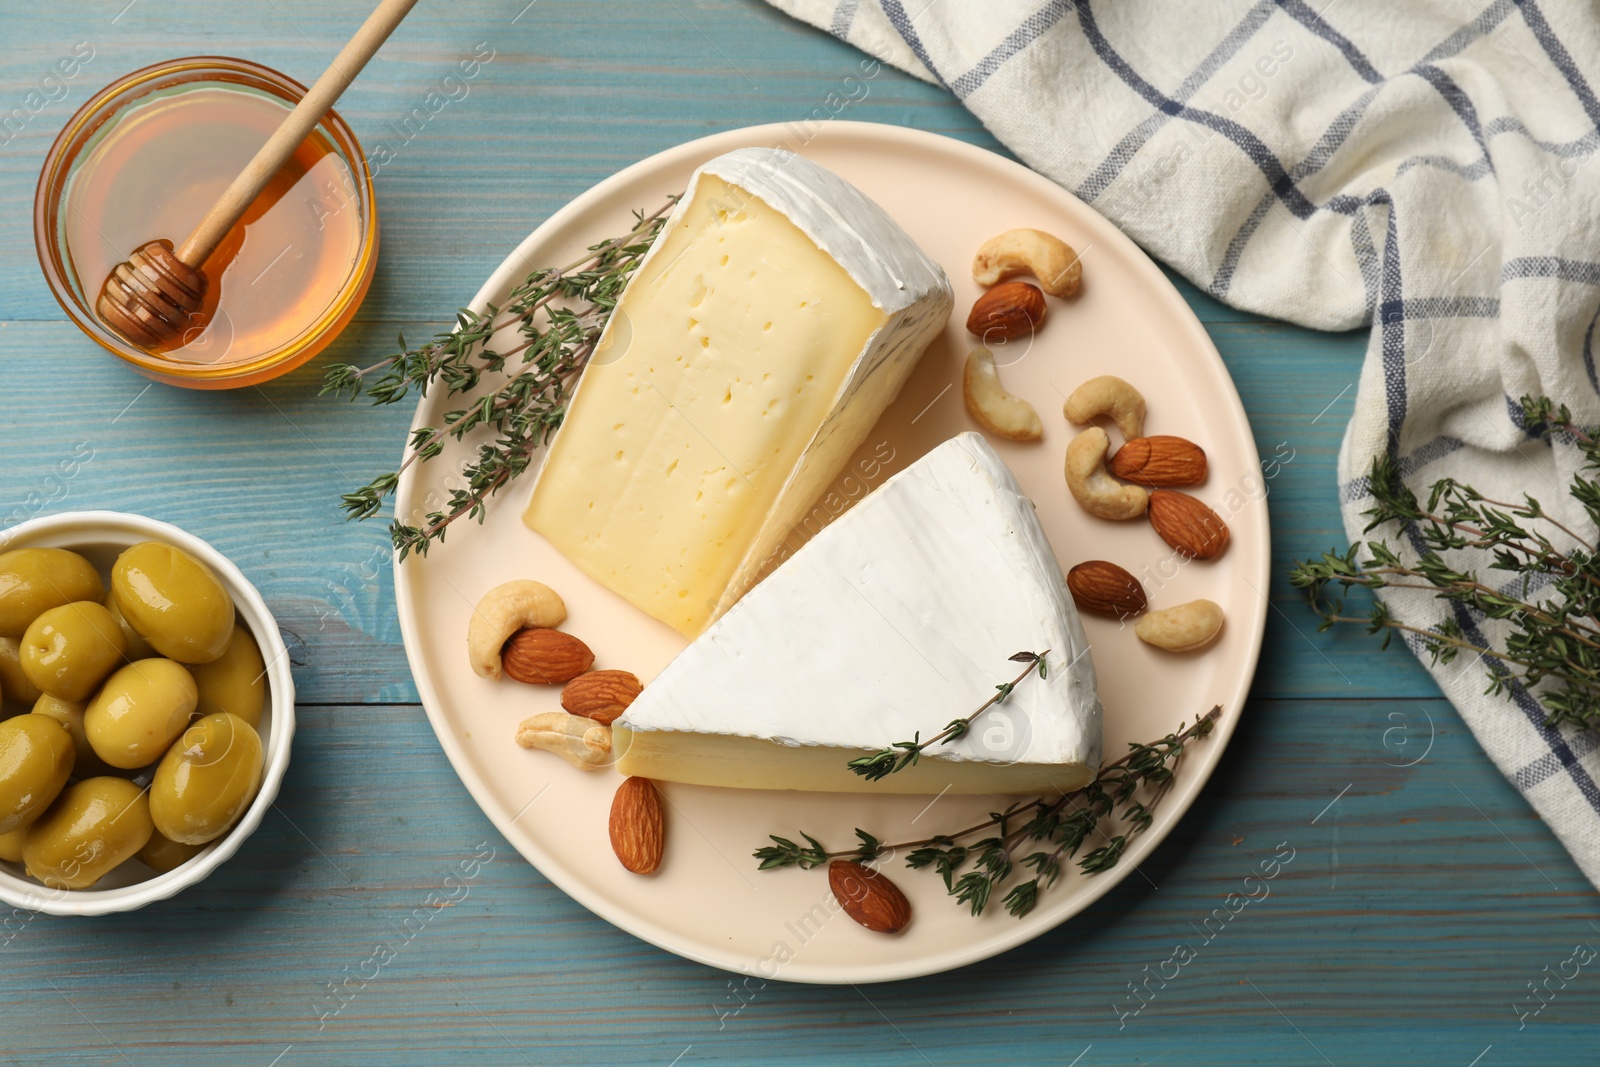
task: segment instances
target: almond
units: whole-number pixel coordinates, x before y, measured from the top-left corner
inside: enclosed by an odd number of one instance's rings
[[[587,671],[565,684],[561,697],[561,704],[568,712],[609,725],[622,714],[643,689],[637,677],[630,672],[618,670]]]
[[[502,669],[506,675],[517,681],[529,684],[562,685],[588,670],[594,663],[594,654],[581,640],[565,632],[548,628],[527,628],[514,633],[502,648]]]
[[[986,340],[1004,340],[1027,335],[1039,327],[1045,317],[1046,305],[1044,294],[1035,286],[1022,282],[1007,282],[995,286],[982,294],[974,304],[967,321],[967,331]]]
[[[614,796],[609,816],[609,836],[614,853],[625,868],[637,874],[650,874],[659,867],[664,852],[665,832],[663,803],[655,783],[648,778],[628,777],[617,790]]]
[[[1067,574],[1066,582],[1076,604],[1080,610],[1122,618],[1143,613],[1149,604],[1145,591],[1137,578],[1123,568],[1107,561],[1091,560],[1074,566]]]
[[[1181,437],[1160,435],[1129,440],[1111,457],[1108,467],[1110,473],[1120,479],[1149,487],[1195,485],[1205,480],[1208,468],[1206,454],[1200,447]]]
[[[1210,507],[1189,494],[1167,489],[1158,489],[1150,493],[1148,513],[1152,526],[1161,538],[1181,555],[1191,558],[1212,559],[1222,554],[1229,542],[1229,530],[1226,524]]]
[[[911,917],[911,907],[903,892],[884,875],[860,863],[846,860],[835,860],[830,863],[828,874],[830,888],[841,907],[854,921],[870,930],[881,933],[897,933],[907,925]]]

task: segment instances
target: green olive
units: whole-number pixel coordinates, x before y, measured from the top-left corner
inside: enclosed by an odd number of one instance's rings
[[[73,776],[83,778],[110,773],[112,769],[99,758],[88,741],[84,720],[87,701],[69,701],[44,693],[33,706],[32,713],[53,719],[66,728],[72,739],[75,751]]]
[[[125,640],[115,618],[97,601],[83,601],[52,608],[38,615],[24,633],[19,653],[22,669],[32,682],[45,693],[74,701],[88,699],[106,677],[124,661]]]
[[[266,690],[264,660],[252,635],[241,625],[236,625],[227,649],[221,658],[206,664],[193,665],[190,669],[195,679],[199,694],[197,713],[202,716],[225,712],[237,715],[253,727],[259,726]]]
[[[20,658],[20,639],[0,636],[0,695],[6,700],[17,704],[32,705],[42,693],[23,670]]]
[[[139,861],[158,873],[165,873],[178,867],[204,850],[205,845],[189,845],[172,841],[159,833],[152,833],[150,839],[137,855]],[[0,847],[5,843],[0,838]]]
[[[57,802],[30,827],[24,846],[24,864],[28,875],[52,888],[85,889],[99,881],[104,875],[142,849],[154,832],[145,791],[128,779],[96,776],[74,784],[64,791]]]
[[[48,609],[80,600],[101,600],[105,593],[100,575],[88,560],[74,552],[56,548],[22,548],[0,554],[0,636],[20,638],[34,618]]]
[[[24,844],[28,830],[26,826],[0,835],[0,860],[16,863],[22,861]]]
[[[209,715],[195,722],[171,748],[158,767],[150,787],[150,813],[159,833],[182,844],[203,844],[224,835],[244,813],[259,791],[262,771],[262,746],[256,731],[242,719],[229,713]]]
[[[221,583],[206,565],[177,547],[157,542],[143,542],[123,551],[112,568],[112,591],[125,619],[159,654],[185,664],[207,663],[220,657],[226,650],[234,625],[234,605]]]
[[[187,725],[199,699],[193,678],[183,666],[168,659],[156,658],[137,661],[120,668],[107,680],[88,705],[83,722],[93,751],[111,767],[130,769],[144,767],[157,761]]]
[[[43,716],[25,714],[0,722],[0,833],[6,833],[29,824],[43,813],[62,791],[71,772],[74,753],[71,736],[58,722]]]
[[[102,605],[114,616],[123,634],[125,643],[124,658],[130,662],[158,655],[126,620],[117,604],[114,593],[107,592]]]

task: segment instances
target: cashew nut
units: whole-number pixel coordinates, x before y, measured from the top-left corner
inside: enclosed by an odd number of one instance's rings
[[[980,346],[973,349],[966,362],[963,385],[966,407],[979,424],[993,434],[1010,440],[1033,441],[1042,438],[1042,423],[1036,411],[1030,403],[1008,392],[1001,383],[992,353],[986,348]]]
[[[1034,275],[1046,293],[1059,298],[1069,297],[1078,290],[1081,279],[1081,262],[1073,249],[1057,237],[1037,229],[1017,228],[986,241],[976,253],[973,265],[973,278],[980,286],[989,287],[1007,278],[1026,273]]]
[[[1109,447],[1109,438],[1100,427],[1092,427],[1076,436],[1066,449],[1065,476],[1072,495],[1085,510],[1097,517],[1114,520],[1132,519],[1144,514],[1148,505],[1149,493],[1143,487],[1119,483],[1106,472],[1104,463]]]
[[[1208,599],[1198,599],[1177,606],[1148,613],[1135,624],[1135,633],[1144,642],[1168,651],[1183,652],[1199,649],[1211,643],[1223,629],[1224,617],[1221,607]]]
[[[612,742],[611,728],[586,718],[559,711],[536,714],[523,721],[518,728],[515,741],[522,747],[549,751],[559,755],[575,767],[584,770],[595,770],[611,764]]]
[[[560,596],[542,583],[529,580],[514,580],[495,587],[483,596],[473,611],[467,633],[469,660],[475,673],[483,678],[498,679],[502,676],[501,649],[514,632],[526,628],[554,628],[566,619],[566,609]]]
[[[1142,437],[1146,406],[1143,396],[1126,381],[1111,375],[1104,375],[1089,380],[1078,387],[1067,399],[1064,406],[1065,417],[1074,424],[1086,424],[1101,416],[1110,416],[1120,429],[1126,441]]]

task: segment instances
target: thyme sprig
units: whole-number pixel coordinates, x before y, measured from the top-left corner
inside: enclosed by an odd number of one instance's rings
[[[1553,516],[1530,494],[1520,502],[1491,499],[1451,478],[1435,481],[1425,503],[1402,483],[1396,463],[1386,456],[1375,460],[1370,477],[1374,505],[1364,513],[1371,519],[1364,533],[1386,527],[1412,540],[1416,558],[1408,562],[1383,539],[1362,541],[1298,563],[1290,572],[1291,585],[1303,590],[1324,631],[1338,624],[1357,624],[1382,637],[1385,648],[1395,633],[1409,634],[1435,663],[1451,663],[1463,653],[1479,658],[1487,670],[1487,694],[1503,695],[1544,685],[1537,695],[1547,714],[1547,723],[1590,729],[1600,725],[1600,558],[1592,541]],[[1453,616],[1431,626],[1419,626],[1395,617],[1387,604],[1375,598],[1364,614],[1346,612],[1344,596],[1352,590],[1406,589],[1428,591],[1453,605]],[[1545,398],[1524,397],[1521,404],[1528,423],[1539,435],[1566,435],[1581,452],[1584,471],[1600,471],[1600,440],[1574,423],[1570,410]],[[1600,482],[1575,472],[1567,489],[1593,526],[1600,523]],[[1515,574],[1512,580],[1498,585],[1444,557],[1462,551],[1486,554],[1485,569]],[[1512,624],[1500,645],[1473,640],[1467,628],[1474,614]],[[1562,534],[1570,547],[1557,545]]]
[[[1088,785],[1055,798],[1038,798],[1014,804],[965,829],[916,840],[887,844],[858,827],[856,847],[831,851],[810,834],[800,833],[806,844],[771,834],[772,844],[754,850],[761,871],[789,867],[811,869],[840,858],[863,862],[905,852],[907,866],[916,870],[931,869],[940,875],[948,893],[977,916],[1001,890],[1006,911],[1019,919],[1033,910],[1042,892],[1054,885],[1062,874],[1064,860],[1072,860],[1091,835],[1099,833],[1106,841],[1076,861],[1081,870],[1092,875],[1116,866],[1134,837],[1152,826],[1156,806],[1170,788],[1188,743],[1210,735],[1222,710],[1218,705],[1189,725],[1154,742],[1132,745],[1124,757],[1103,766]],[[1123,825],[1115,835],[1107,835],[1100,824],[1115,812]],[[1040,847],[1018,858],[1016,853],[1037,843]],[[1013,881],[1024,870],[1032,875]],[[988,836],[969,841],[988,830]]]
[[[424,396],[439,383],[450,397],[463,396],[463,406],[443,413],[440,425],[414,429],[400,467],[341,497],[347,519],[363,520],[378,514],[408,467],[440,456],[448,437],[461,439],[472,430],[487,429],[494,434],[461,469],[463,484],[451,489],[445,502],[413,526],[395,515],[389,527],[393,545],[402,560],[412,551],[424,556],[433,541],[442,541],[450,524],[464,516],[482,521],[489,498],[528,468],[536,450],[547,443],[563,419],[572,387],[587,362],[627,282],[659,234],[677,196],[651,214],[635,213],[635,225],[624,235],[590,246],[586,255],[563,267],[533,269],[500,306],[491,304],[483,314],[464,308],[457,311],[455,329],[412,349],[400,335],[399,351],[365,368],[343,363],[329,367],[320,393],[368,398],[376,406],[402,401],[414,388]],[[515,327],[517,341],[502,351],[489,347],[495,334]],[[504,375],[488,391],[476,393],[486,375]]]
[[[847,765],[857,774],[874,781],[918,763],[922,752],[933,745],[948,743],[966,735],[977,718],[992,707],[1004,702],[1017,685],[1037,668],[1041,680],[1048,677],[1048,668],[1045,657],[1050,653],[1023,651],[1008,657],[1011,662],[1025,662],[1028,666],[1012,680],[995,685],[995,693],[967,716],[953,720],[942,730],[925,741],[920,740],[920,731],[915,733],[911,741],[900,741],[876,752],[850,760]]]

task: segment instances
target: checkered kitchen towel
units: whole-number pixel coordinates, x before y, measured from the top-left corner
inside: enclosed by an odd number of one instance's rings
[[[776,6],[952,92],[1025,162],[1071,190],[1208,293],[1234,306],[1329,331],[1371,325],[1372,333],[1339,463],[1341,501],[1349,537],[1360,538],[1372,459],[1387,451],[1419,494],[1438,477],[1454,476],[1501,500],[1530,492],[1574,530],[1587,520],[1563,490],[1579,460],[1571,446],[1530,435],[1516,398],[1543,393],[1570,404],[1581,423],[1600,423],[1600,382],[1593,351],[1600,302],[1600,15],[1584,0],[1497,0],[1476,11],[1456,0],[1225,0],[1197,5],[1141,0],[769,0]],[[1483,664],[1464,660],[1432,672],[1488,753],[1559,835],[1589,879],[1600,885],[1600,758],[1595,737],[1550,730],[1534,695],[1485,696]],[[1424,593],[1389,592],[1395,615],[1425,625],[1443,620],[1450,610]],[[1457,620],[1474,641],[1495,640],[1498,624],[1463,612]]]

